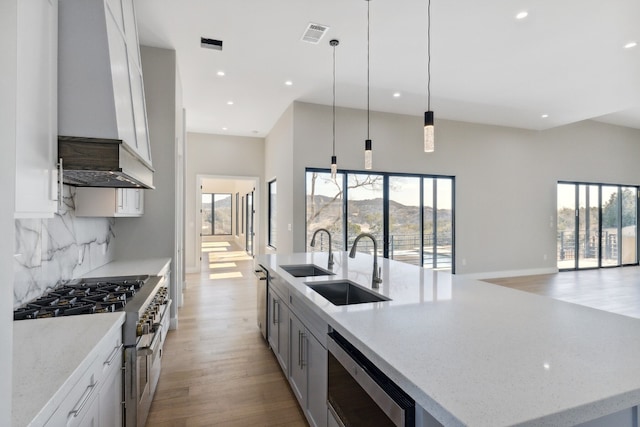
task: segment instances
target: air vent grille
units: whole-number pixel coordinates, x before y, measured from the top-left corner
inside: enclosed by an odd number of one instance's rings
[[[206,48],[217,50],[222,50],[223,48],[223,41],[219,40],[201,37],[201,47]]]
[[[309,23],[303,34],[301,39],[302,41],[314,44],[318,44],[325,34],[329,28],[328,26],[313,23]]]

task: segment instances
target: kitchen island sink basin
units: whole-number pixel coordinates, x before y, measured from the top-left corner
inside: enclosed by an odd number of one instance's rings
[[[333,304],[336,305],[348,305],[366,303],[388,301],[390,299],[368,290],[353,282],[346,280],[340,280],[338,281],[312,282],[304,283],[309,287]]]
[[[328,276],[336,274],[325,269],[319,267],[313,264],[301,264],[299,265],[280,265],[280,267],[288,273],[295,277],[305,277],[324,276]]]

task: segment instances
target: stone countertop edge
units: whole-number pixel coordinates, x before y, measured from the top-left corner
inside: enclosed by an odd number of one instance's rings
[[[585,381],[588,377],[585,358],[572,359],[571,349],[555,349],[567,340],[579,346],[598,347],[587,341],[594,337],[607,340],[609,327],[622,328],[625,339],[640,336],[640,320],[453,275],[381,258],[383,285],[375,291],[393,299],[388,302],[342,306],[334,306],[309,288],[305,282],[348,279],[370,289],[373,256],[359,253],[354,260],[347,257],[347,252],[335,252],[334,276],[295,278],[284,271],[279,265],[314,264],[325,269],[327,265],[327,253],[268,254],[256,257],[255,263],[267,268],[285,281],[305,305],[354,344],[423,408],[446,426],[495,426],[508,425],[531,426],[547,425],[557,427],[573,425],[599,418],[640,404],[640,368],[636,358],[640,356],[640,343],[630,342],[629,349],[615,347],[614,354],[623,358],[632,372],[616,384],[593,387],[593,381]],[[457,336],[439,336],[437,331],[428,330],[429,338],[450,340],[457,343],[472,340],[472,350],[488,351],[505,348],[499,332],[506,333],[506,339],[520,339],[520,345],[502,357],[498,354],[487,374],[474,372],[482,365],[482,354],[470,353],[468,358],[458,358],[468,371],[456,372],[456,376],[475,375],[476,384],[464,384],[464,392],[469,388],[478,393],[476,406],[470,410],[459,402],[446,377],[433,380],[425,371],[429,371],[422,361],[398,351],[403,344],[409,348],[417,346],[397,340],[390,323],[403,323],[403,315],[420,321],[439,322],[446,330],[454,316],[462,316],[464,329],[459,330]],[[573,329],[556,333],[553,321],[564,322],[571,326],[578,322],[594,323],[595,335],[589,330],[577,332]],[[517,392],[529,398],[528,404],[506,408],[502,401],[514,401]],[[539,390],[525,383],[531,373],[538,386],[549,387],[547,375],[555,375],[550,389]],[[552,352],[550,367],[537,366],[541,350]],[[472,333],[487,334],[486,325],[500,330],[486,336],[487,341],[478,340]],[[495,316],[502,310],[516,322],[514,327]],[[401,331],[396,335],[409,337],[424,324],[411,324],[412,332]],[[600,368],[596,363],[608,360],[603,350],[592,363],[592,368]],[[522,337],[518,328],[534,327],[531,336]],[[435,357],[441,368],[451,366],[450,360]],[[530,351],[534,355],[525,361],[511,359],[514,354],[526,357]],[[552,319],[526,318],[532,312]],[[538,393],[551,391],[553,395],[543,398]],[[515,379],[508,378],[504,372],[515,372]],[[429,355],[433,360],[438,351],[432,351]],[[423,295],[415,292],[418,283]],[[455,346],[442,341],[436,344]]]
[[[157,276],[164,275],[169,271],[171,258],[144,258],[140,259],[114,260],[89,272],[82,275],[83,278],[98,277],[120,276],[137,275],[147,275]]]
[[[84,372],[98,356],[96,349],[106,336],[123,325],[125,317],[124,312],[95,314],[88,316],[74,316],[14,321],[13,344],[13,360],[12,425],[17,427],[28,426],[40,426],[45,424],[80,378]]]

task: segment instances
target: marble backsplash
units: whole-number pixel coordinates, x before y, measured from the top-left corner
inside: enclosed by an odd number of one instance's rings
[[[63,207],[52,219],[15,219],[14,292],[14,308],[40,296],[61,282],[80,277],[84,274],[107,263],[113,259],[114,225],[116,221],[112,218],[88,218],[75,216],[75,187],[64,186]]]

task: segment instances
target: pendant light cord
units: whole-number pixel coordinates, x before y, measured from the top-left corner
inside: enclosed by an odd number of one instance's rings
[[[336,103],[336,47],[337,44],[333,44],[333,105],[332,109],[333,115],[333,150],[332,155],[335,156],[335,145],[336,123],[335,119]]]
[[[367,0],[367,139],[370,139],[370,134],[369,136],[370,128],[370,0]]]
[[[430,104],[430,93],[431,71],[431,23],[430,14],[431,4],[431,0],[428,0],[428,14],[427,12],[428,18],[427,32],[428,48],[428,81],[427,85],[428,103],[427,111],[431,111]]]

